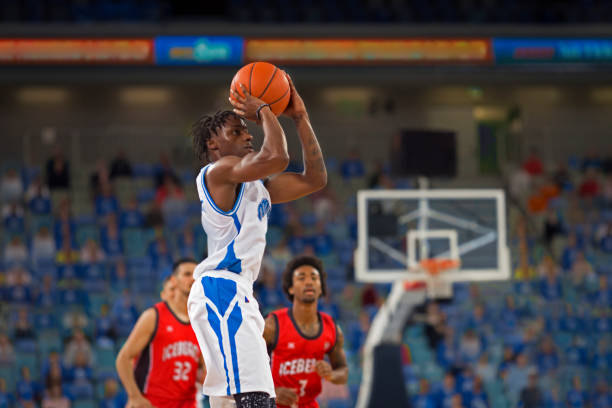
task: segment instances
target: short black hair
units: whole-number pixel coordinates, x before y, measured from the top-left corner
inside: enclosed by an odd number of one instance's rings
[[[322,296],[326,296],[326,278],[327,278],[322,261],[318,258],[311,256],[298,256],[290,261],[287,265],[283,273],[282,280],[282,288],[285,294],[290,301],[293,302],[294,296],[288,292],[290,287],[291,289],[293,282],[293,274],[296,269],[302,266],[307,265],[311,266],[319,272],[320,276]]]
[[[172,267],[172,274],[170,275],[174,275],[177,273],[178,269],[182,264],[187,263],[193,263],[197,265],[198,263],[196,260],[190,257],[183,257],[185,258],[181,258],[174,262],[174,263]]]
[[[231,118],[235,118],[242,119],[235,112],[228,110],[221,111],[218,111],[211,115],[206,114],[202,116],[192,125],[190,133],[192,138],[193,147],[198,160],[203,163],[211,161],[210,160],[208,153],[207,141],[211,139],[213,133],[224,125]]]

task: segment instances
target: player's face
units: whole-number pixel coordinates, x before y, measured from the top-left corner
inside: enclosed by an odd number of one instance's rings
[[[193,273],[195,269],[196,265],[195,263],[183,263],[179,266],[174,278],[176,285],[176,290],[180,290],[184,296],[188,296],[192,285],[194,281],[193,277]]]
[[[293,275],[292,287],[289,290],[294,297],[294,301],[305,303],[313,303],[317,301],[322,294],[320,275],[319,271],[310,265],[302,265],[294,270]]]
[[[253,136],[248,131],[248,129],[244,120],[232,117],[226,121],[222,128],[217,130],[215,139],[218,145],[219,150],[219,154],[221,157],[231,155],[242,157],[249,153],[254,151],[252,143]]]
[[[174,292],[176,289],[176,283],[174,279],[170,278],[164,283],[162,290],[160,294],[160,298],[164,301],[166,301],[170,300],[173,296]]]

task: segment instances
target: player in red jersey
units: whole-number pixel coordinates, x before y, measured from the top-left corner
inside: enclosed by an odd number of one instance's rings
[[[285,269],[282,279],[284,292],[292,302],[292,307],[273,312],[266,318],[264,336],[271,354],[272,371],[278,407],[317,408],[318,404],[315,399],[321,393],[323,379],[336,384],[346,384],[348,376],[348,368],[343,347],[344,335],[331,316],[319,311],[317,307],[318,299],[326,293],[326,275],[321,261],[315,257],[303,256],[291,260]],[[324,360],[327,354],[329,362]]]
[[[198,370],[202,365],[202,357],[195,334],[190,325],[187,310],[187,301],[193,281],[193,272],[197,264],[193,259],[181,259],[174,264],[170,283],[166,283],[174,288],[162,292],[166,299],[143,312],[119,353],[116,360],[116,368],[128,396],[127,408],[194,408],[196,404],[196,383],[199,379]]]

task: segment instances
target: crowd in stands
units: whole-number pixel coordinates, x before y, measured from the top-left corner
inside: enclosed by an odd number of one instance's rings
[[[535,150],[521,167],[510,175],[509,193],[519,205],[510,207],[510,222],[513,226],[509,239],[513,256],[514,273],[512,281],[500,283],[457,284],[453,301],[447,304],[429,303],[426,310],[424,322],[408,328],[405,339],[411,358],[405,365],[407,385],[414,394],[414,407],[441,408],[521,407],[530,408],[599,408],[612,406],[612,289],[608,283],[612,275],[612,158],[600,158],[595,154],[574,158],[549,170]]]
[[[123,151],[110,161],[100,160],[90,170],[73,169],[61,150],[57,148],[43,167],[28,167],[17,163],[4,165],[0,174],[0,199],[2,203],[2,242],[0,248],[0,407],[124,407],[126,397],[118,383],[114,367],[115,356],[141,311],[158,301],[161,281],[169,274],[173,259],[186,256],[202,259],[206,256],[206,238],[200,223],[201,211],[194,181],[198,169],[176,169],[164,154],[157,164],[132,164]],[[348,387],[326,385],[322,401],[335,401],[338,407],[351,406],[359,385],[361,351],[371,319],[381,301],[377,287],[354,285],[352,277],[352,252],[355,246],[356,231],[353,188],[368,183],[364,164],[355,150],[349,158],[339,163],[330,158],[330,187],[306,199],[290,204],[274,205],[269,218],[268,249],[256,287],[256,295],[264,313],[289,304],[280,286],[280,274],[292,256],[304,253],[315,254],[323,259],[329,276],[329,293],[321,307],[337,319],[344,330],[352,373]],[[369,181],[376,184],[380,174]]]
[[[436,0],[407,2],[392,1],[384,2],[371,0],[365,1],[347,0],[332,2],[320,0],[302,0],[291,2],[235,0],[228,2],[209,3],[205,6],[194,3],[188,8],[181,3],[164,0],[64,0],[50,2],[43,0],[0,0],[0,15],[3,21],[22,21],[30,23],[56,21],[80,22],[103,21],[183,21],[206,20],[273,23],[278,22],[292,23],[301,22],[319,23],[324,22],[383,23],[412,22],[429,23],[433,22],[454,23],[582,23],[608,22],[612,17],[612,6],[606,0],[558,1],[517,2],[509,0],[486,2]]]

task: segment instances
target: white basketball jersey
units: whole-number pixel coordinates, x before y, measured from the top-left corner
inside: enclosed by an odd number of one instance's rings
[[[215,204],[209,191],[206,186],[205,175],[211,163],[202,169],[196,179],[197,187],[202,209],[201,222],[207,235],[208,249],[208,257],[199,264],[194,272],[194,279],[199,280],[204,272],[214,270],[220,270],[232,272],[240,275],[252,283],[257,279],[265,249],[268,215],[271,208],[269,193],[261,180],[242,183],[233,208],[229,211],[223,211]]]

